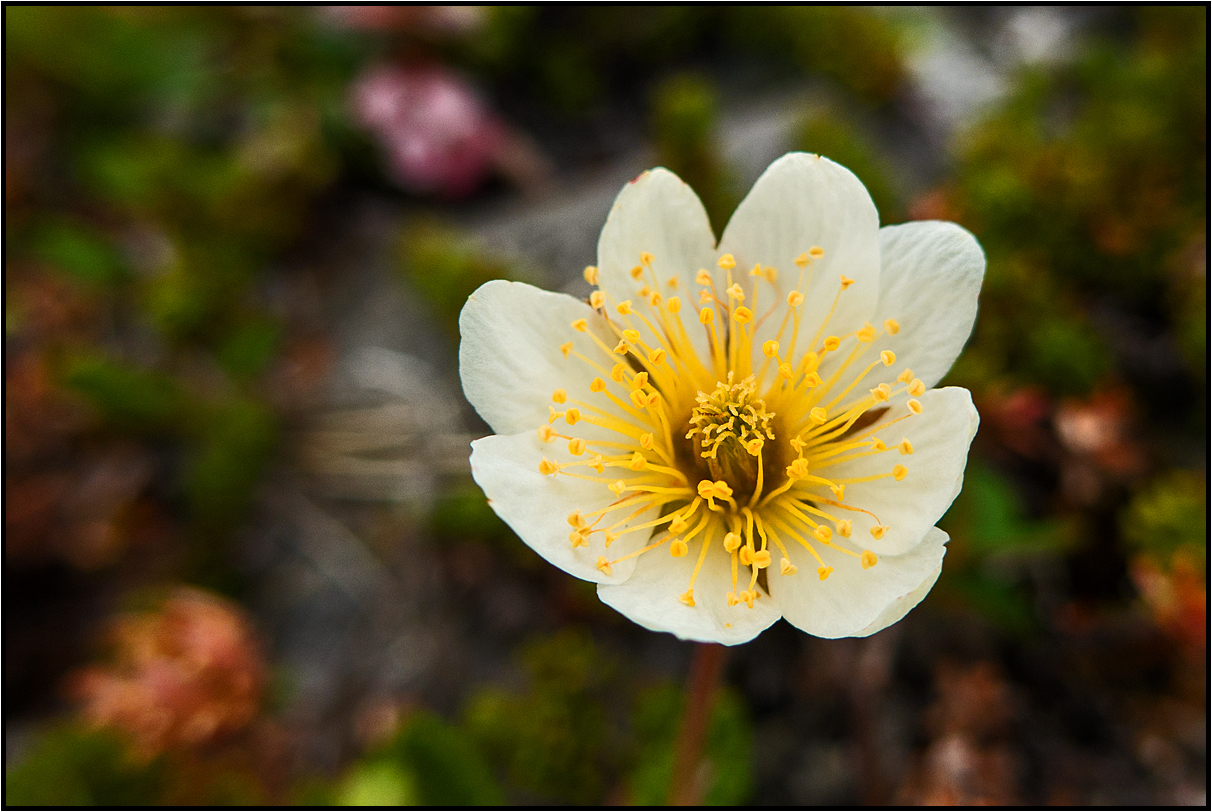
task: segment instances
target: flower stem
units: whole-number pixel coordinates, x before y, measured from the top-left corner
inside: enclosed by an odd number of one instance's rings
[[[704,787],[696,780],[716,689],[726,660],[727,649],[723,645],[696,642],[687,682],[683,715],[675,747],[672,779],[669,800],[670,806],[696,806],[701,804]]]

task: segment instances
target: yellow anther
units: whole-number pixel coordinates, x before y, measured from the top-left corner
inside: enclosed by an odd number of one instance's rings
[[[741,535],[733,532],[729,532],[724,536],[723,544],[726,551],[730,553],[734,552],[740,548],[742,543]]]
[[[597,267],[591,265],[585,267],[583,274],[585,281],[591,285],[597,285],[599,280],[599,273]]]
[[[679,281],[676,276],[672,276],[668,279],[667,284],[670,288],[675,289],[679,286]]]
[[[671,556],[677,558],[684,557],[688,552],[688,544],[683,540],[678,538],[672,540],[670,546],[669,551]]]
[[[768,266],[764,268],[763,277],[772,284],[776,283],[778,276],[778,272],[776,268]]]
[[[809,256],[814,260],[819,259],[824,256],[824,249],[818,245],[810,248],[808,252]]]
[[[844,500],[845,484],[836,484],[829,486],[836,501],[840,502]]]
[[[890,318],[884,321],[884,328],[889,335],[894,335],[898,333],[900,329],[900,324],[894,319]]]
[[[911,399],[906,404],[910,411],[915,414],[921,414],[923,409],[919,401]]]
[[[691,607],[695,607],[695,601],[693,595],[693,589],[688,589],[687,591],[679,596],[679,600],[685,605]]]
[[[628,368],[624,363],[617,363],[612,369],[610,374],[613,381],[620,383],[624,381],[626,372]]]
[[[815,407],[810,410],[810,418],[812,422],[818,425],[824,424],[827,419],[827,411],[822,407]]]
[[[831,540],[832,536],[832,531],[826,525],[818,525],[813,531],[813,535],[822,542],[827,542]]]
[[[751,270],[748,275],[752,277],[759,276],[763,276],[763,270],[761,264],[757,263]]]
[[[907,393],[914,397],[920,397],[927,390],[924,384],[920,379],[914,378],[908,386]]]
[[[605,300],[605,294],[601,291],[595,291],[590,294],[589,301],[590,306],[599,311],[604,306]]]
[[[604,535],[604,546],[608,548],[613,542],[619,538],[621,534],[614,532],[606,532]]]
[[[621,495],[624,491],[626,487],[625,481],[620,479],[609,485],[607,488],[617,495]]]
[[[650,294],[649,299],[650,306],[654,308],[658,308],[663,300],[660,294],[654,291]]]
[[[604,457],[600,454],[595,454],[593,458],[591,467],[595,470],[596,473],[600,474],[604,473]]]
[[[815,352],[809,351],[804,354],[801,364],[802,369],[806,372],[813,372],[819,367],[820,359],[819,355]]]
[[[624,340],[620,340],[618,344],[613,351],[615,354],[626,355],[629,351],[629,347],[628,343]]]
[[[559,404],[563,404],[567,398],[566,389],[560,388],[555,390],[552,395],[552,401]]]
[[[588,328],[587,325],[587,320],[583,318],[575,320],[570,325],[576,330],[580,332],[586,332]]]
[[[580,416],[579,410],[575,408],[569,408],[564,414],[564,418],[568,425],[574,425],[581,419]]]
[[[705,269],[700,269],[696,275],[695,282],[700,285],[709,286],[712,284],[712,279],[709,272]]]
[[[876,540],[881,540],[889,529],[889,527],[884,525],[876,525],[871,528],[870,531],[871,536]]]
[[[907,438],[903,438],[898,447],[900,454],[905,455],[910,455],[915,452],[911,443]]]
[[[581,456],[586,451],[586,441],[581,438],[571,438],[568,443],[568,451],[574,456]]]
[[[869,550],[862,553],[860,559],[860,563],[863,569],[869,569],[878,563],[878,556]]]
[[[597,560],[596,567],[604,574],[608,576],[612,575],[612,567],[606,556],[599,556]]]
[[[794,260],[795,264],[802,269],[808,264],[809,260],[809,255],[805,252],[797,256]]]
[[[856,336],[859,341],[863,343],[869,343],[875,338],[875,330],[870,324],[866,324],[856,332]]]
[[[826,580],[833,571],[833,567],[823,566],[818,568],[817,573],[820,580],[822,581]]]
[[[738,323],[745,324],[749,322],[753,319],[753,312],[748,308],[744,306],[739,306],[734,310],[733,317]]]
[[[822,380],[817,372],[811,372],[806,375],[805,376],[804,380],[809,387],[814,387],[822,385]]]
[[[555,432],[551,425],[547,424],[539,427],[538,431],[538,435],[541,440],[546,443],[551,441]]]
[[[730,498],[733,494],[733,490],[728,484],[728,483],[722,480],[718,480],[713,483],[715,491],[715,495],[720,498]]]
[[[689,523],[680,515],[675,515],[669,526],[669,530],[671,533],[678,534],[684,533],[689,527]]]
[[[651,433],[643,433],[640,438],[640,443],[643,448],[650,451],[654,445],[654,435]]]
[[[659,365],[665,362],[667,355],[665,349],[658,348],[650,353],[648,357],[649,361],[652,365]]]
[[[585,521],[579,510],[575,510],[568,515],[567,520],[569,525],[575,528],[580,528],[585,525]]]
[[[752,565],[760,569],[768,567],[772,561],[770,552],[767,550],[761,550],[753,553],[752,558]]]
[[[773,357],[777,355],[779,348],[779,342],[772,340],[765,341],[762,346],[762,352],[767,357]]]
[[[848,289],[854,282],[854,280],[843,275],[840,276],[841,285],[841,289],[844,290]]]
[[[735,283],[725,291],[729,297],[738,301],[744,301],[745,295],[739,283]]]
[[[538,468],[541,475],[554,475],[559,470],[557,465],[551,461],[545,458],[540,461]]]
[[[871,397],[877,402],[886,402],[889,398],[889,392],[884,387],[888,386],[885,384],[881,384],[880,386],[869,390]]]
[[[883,440],[879,438],[874,438],[871,445],[872,450],[879,452],[881,452],[887,449],[887,447]]]
[[[718,261],[718,264],[721,269],[729,270],[735,267],[736,263],[732,254],[723,254]]]
[[[643,266],[637,265],[630,269],[629,273],[632,278],[637,280],[641,278],[643,274]]]
[[[848,520],[839,520],[836,524],[836,528],[838,535],[844,538],[850,538],[852,531],[852,521],[847,519]]]
[[[751,590],[742,592],[738,597],[741,601],[745,602],[748,608],[752,609],[754,601],[758,599],[758,594],[756,591]]]
[[[616,310],[621,315],[629,315],[632,311],[631,304],[632,306],[631,300],[625,300],[616,305]]]
[[[596,393],[602,393],[606,388],[606,383],[601,377],[595,377],[589,387],[591,392]]]
[[[730,607],[734,606],[739,602],[737,597],[735,593],[730,592],[725,595],[726,604]]]
[[[558,419],[564,415],[564,413],[560,411],[555,410],[554,407],[549,406],[549,423],[554,423]]]
[[[799,453],[807,446],[807,443],[798,437],[794,437],[788,442],[792,449]]]
[[[787,476],[794,479],[802,479],[808,476],[809,472],[807,461],[802,458],[798,458],[789,465],[786,470]]]
[[[582,546],[588,546],[588,541],[585,535],[581,531],[577,530],[570,533],[568,537],[569,541],[575,549],[576,548]]]
[[[631,387],[634,390],[639,390],[647,385],[649,377],[647,371],[640,371],[632,378]]]
[[[561,345],[559,349],[565,358],[568,358],[571,352],[574,348],[574,343],[570,341]]]
[[[712,302],[715,298],[712,292],[708,290],[701,290],[699,294],[699,299],[700,303],[705,304]]]
[[[790,307],[795,308],[802,304],[804,300],[803,294],[798,291],[794,290],[787,295],[787,303]]]
[[[790,363],[784,362],[779,365],[780,375],[787,380],[791,380],[794,376],[794,371]]]
[[[630,399],[637,408],[643,408],[646,406],[647,400],[645,393],[641,390],[634,390],[630,392]]]
[[[651,265],[655,257],[650,253],[645,251],[640,253],[640,260],[641,264],[646,265]]]
[[[753,562],[753,550],[748,546],[742,546],[737,553],[741,564],[747,566],[751,565]]]
[[[634,452],[633,455],[628,464],[628,469],[635,471],[641,471],[646,468],[647,462],[644,456],[639,452]]]
[[[842,340],[837,336],[828,336],[824,341],[824,350],[830,352],[837,350]]]
[[[908,384],[914,377],[913,373],[910,368],[905,368],[900,375],[896,379],[898,382]]]
[[[780,561],[780,573],[783,575],[793,575],[797,573],[798,569],[790,560],[783,556]]]
[[[714,318],[714,310],[711,308],[702,308],[699,312],[699,320],[701,324],[708,325],[712,323]]]
[[[680,312],[681,305],[681,301],[679,297],[671,297],[665,302],[670,313],[675,314]]]
[[[903,465],[895,465],[892,471],[893,478],[897,481],[902,481],[908,473],[908,469]]]
[[[650,393],[646,399],[644,405],[650,407],[655,407],[660,401],[660,393],[655,391]]]
[[[881,351],[881,360],[886,367],[890,367],[895,363],[896,359],[895,353],[888,350]]]
[[[760,438],[755,438],[746,443],[745,447],[748,453],[752,456],[760,456],[764,443],[763,439],[759,437]]]

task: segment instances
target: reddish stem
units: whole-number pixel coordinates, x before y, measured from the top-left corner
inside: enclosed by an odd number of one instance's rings
[[[676,742],[669,805],[674,806],[696,806],[702,803],[702,788],[696,780],[716,689],[726,660],[727,649],[719,644],[696,643],[688,677],[682,721]]]

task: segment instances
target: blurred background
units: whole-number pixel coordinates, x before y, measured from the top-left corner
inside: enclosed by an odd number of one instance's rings
[[[1195,804],[1207,802],[1207,8],[514,8],[5,8],[5,802],[12,804],[653,804],[666,798],[690,644],[637,627],[598,602],[593,588],[547,565],[494,516],[468,474],[468,441],[490,432],[460,395],[456,317],[468,294],[488,279],[511,278],[586,296],[582,276],[615,193],[642,169],[664,164],[699,191],[718,230],[769,161],[794,148],[831,156],[865,181],[886,224],[933,217],[963,223],[983,243],[989,262],[975,335],[945,382],[971,388],[982,417],[962,493],[941,524],[952,538],[941,581],[906,620],[867,640],[819,641],[781,623],[731,653],[698,777],[711,804]]]

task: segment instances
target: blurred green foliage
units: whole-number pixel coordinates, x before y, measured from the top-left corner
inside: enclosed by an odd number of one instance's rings
[[[529,644],[520,656],[531,681],[527,691],[518,695],[497,687],[484,687],[471,697],[465,711],[465,727],[494,764],[502,770],[511,786],[544,801],[583,805],[600,803],[604,790],[603,779],[614,772],[614,754],[607,748],[608,730],[603,695],[614,671],[586,632],[569,629]]]
[[[1146,554],[1163,567],[1171,565],[1176,552],[1181,550],[1192,556],[1195,571],[1205,569],[1208,537],[1207,516],[1207,483],[1205,477],[1189,471],[1175,470],[1163,475],[1141,490],[1123,510],[1120,517],[1120,531],[1129,550]]]
[[[637,757],[628,777],[631,804],[638,806],[661,806],[668,801],[672,782],[675,744],[684,709],[684,693],[680,686],[667,684],[645,691],[636,702],[633,721],[638,747]],[[738,806],[748,799],[752,785],[752,730],[744,700],[732,690],[722,688],[715,697],[703,750],[709,772],[702,804],[709,806]]]
[[[467,237],[456,230],[433,221],[422,221],[405,225],[397,244],[396,256],[399,272],[417,291],[454,340],[458,335],[458,317],[469,296],[480,286],[493,279],[517,279],[517,271],[503,260],[485,252]]]
[[[979,372],[1042,384],[1057,395],[1085,395],[1114,369],[1106,337],[1092,326],[1087,310],[1093,296],[1112,296],[1117,306],[1151,319],[1161,319],[1183,339],[1195,378],[1206,376],[1206,331],[1204,307],[1190,308],[1186,298],[1195,293],[1206,303],[1206,274],[1195,266],[1204,261],[1207,199],[1206,14],[1204,8],[1154,8],[1137,11],[1135,40],[1130,44],[1106,41],[1084,51],[1072,64],[1028,69],[1000,110],[964,137],[955,184],[942,214],[955,216],[977,234],[989,258],[981,314],[971,347],[951,379],[978,388],[988,382]]]
[[[937,525],[951,536],[943,572],[936,589],[941,597],[957,597],[1007,632],[1023,636],[1037,629],[1037,621],[1015,565],[1042,556],[1057,556],[1073,543],[1077,529],[1072,523],[1057,518],[1029,519],[1012,482],[978,459],[971,459],[964,474],[963,490]]]
[[[707,211],[715,234],[721,234],[728,218],[739,201],[733,183],[721,161],[717,141],[718,101],[714,87],[706,78],[695,74],[678,74],[666,80],[656,89],[652,105],[651,125],[659,164],[671,170],[695,190]]]
[[[154,803],[163,787],[164,766],[161,762],[143,763],[133,759],[128,743],[117,734],[107,730],[94,731],[74,725],[62,724],[41,734],[21,762],[5,770],[5,804],[16,806],[113,806],[146,805]]]

